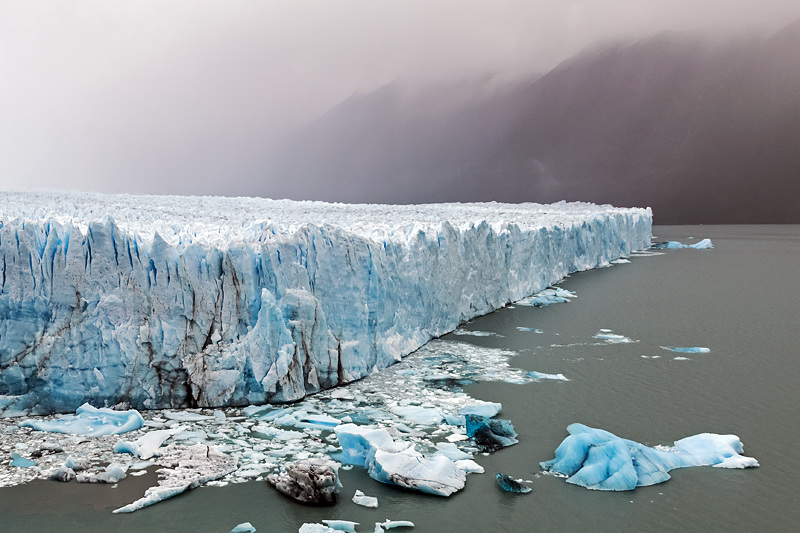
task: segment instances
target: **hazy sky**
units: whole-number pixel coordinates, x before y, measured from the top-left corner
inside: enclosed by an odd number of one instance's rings
[[[504,0],[285,0],[179,0],[0,0],[0,189],[69,188],[104,191],[197,194],[236,194],[237,175],[253,172],[264,147],[353,93],[369,90],[394,79],[434,80],[470,73],[495,72],[503,76],[545,71],[588,45],[601,41],[646,37],[662,30],[711,29],[724,32],[756,27],[771,31],[800,18],[800,3],[796,0]]]

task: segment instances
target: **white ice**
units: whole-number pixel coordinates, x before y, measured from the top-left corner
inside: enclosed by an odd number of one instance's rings
[[[356,490],[352,500],[355,504],[369,508],[378,508],[378,501],[377,497],[368,496],[359,490]]]

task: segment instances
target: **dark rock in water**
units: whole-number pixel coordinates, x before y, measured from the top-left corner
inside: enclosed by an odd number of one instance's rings
[[[514,479],[507,475],[500,473],[496,473],[496,479],[500,487],[504,490],[508,492],[517,493],[529,493],[531,490],[531,488],[523,485]]]
[[[73,480],[76,478],[76,474],[73,470],[69,468],[64,465],[60,467],[48,477],[54,481],[64,482],[68,482]]]
[[[473,439],[475,443],[482,451],[489,452],[495,451],[501,448],[515,444],[519,441],[515,438],[517,434],[509,420],[499,419],[493,419],[480,415],[468,414],[465,416],[466,422],[466,428],[467,436]]]
[[[321,505],[330,505],[336,503],[337,491],[340,486],[337,470],[332,464],[324,460],[308,460],[287,465],[284,472],[268,475],[268,481],[281,493],[303,503]]]

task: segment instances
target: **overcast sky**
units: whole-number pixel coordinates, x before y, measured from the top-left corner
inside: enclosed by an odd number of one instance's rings
[[[777,29],[800,18],[800,3],[796,0],[481,0],[285,0],[227,0],[221,1],[179,0],[0,0],[0,189],[59,188],[124,192],[236,195],[236,175],[256,162],[263,148],[357,91],[366,91],[396,79],[434,80],[474,73],[493,72],[506,77],[545,71],[590,44],[615,39],[637,39],[665,30],[739,31],[745,28]]]

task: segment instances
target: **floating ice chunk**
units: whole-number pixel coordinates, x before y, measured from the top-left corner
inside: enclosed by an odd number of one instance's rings
[[[519,442],[516,438],[517,434],[514,429],[510,421],[501,419],[492,419],[476,415],[466,415],[466,431],[468,435],[482,451],[495,451],[503,447],[509,446]]]
[[[392,413],[403,418],[412,423],[431,426],[440,424],[444,421],[445,417],[441,409],[435,408],[429,408],[417,406],[395,406],[390,409]]]
[[[683,353],[710,353],[710,348],[706,347],[679,347],[661,346],[662,349],[667,350],[672,352]]]
[[[687,248],[696,249],[713,249],[713,244],[711,240],[706,238],[694,244],[686,245],[676,241],[666,241],[654,243],[651,248],[658,249],[683,249]]]
[[[606,431],[592,428],[579,424],[571,424],[567,429],[570,434],[556,450],[555,459],[540,463],[543,469],[568,476],[568,482],[597,490],[631,490],[638,486],[647,486],[665,481],[670,478],[668,471],[676,468],[707,465],[719,465],[723,467],[742,467],[759,466],[755,459],[741,456],[743,449],[740,440],[734,435],[701,434],[676,441],[674,447],[648,447],[630,440],[622,439]]]
[[[475,400],[459,409],[458,413],[462,415],[473,414],[491,418],[499,413],[502,408],[502,403],[490,402]]]
[[[236,525],[229,533],[255,533],[256,529],[251,523],[247,522]]]
[[[143,426],[144,420],[136,410],[118,411],[107,408],[96,408],[84,402],[76,411],[76,415],[66,415],[51,421],[27,419],[18,424],[23,427],[31,427],[36,430],[49,432],[74,434],[88,436],[102,436],[119,434],[139,429]]]
[[[49,479],[55,481],[64,482],[68,482],[76,479],[76,474],[73,470],[69,468],[64,465],[62,465],[54,471],[49,475]]]
[[[166,467],[159,470],[159,478],[158,486],[148,488],[143,498],[113,511],[115,513],[132,512],[143,507],[148,506],[181,493],[189,489],[197,487],[207,482],[221,478],[236,470],[236,462],[224,455],[214,447],[198,444],[187,448],[171,445],[162,451],[162,455],[158,459],[158,463]]]
[[[336,496],[338,489],[341,485],[338,479],[337,467],[336,463],[320,459],[312,459],[287,465],[282,473],[269,475],[267,479],[279,492],[300,502],[314,504],[335,504]]]
[[[440,442],[435,445],[437,449],[437,453],[444,456],[453,461],[456,461],[472,459],[471,455],[459,449],[454,443],[446,442]]]
[[[175,412],[164,412],[163,415],[166,419],[182,422],[192,422],[201,421],[212,420],[215,418],[212,416],[204,415],[188,411],[179,411]]]
[[[530,493],[531,488],[521,484],[520,482],[505,474],[501,473],[497,473],[495,474],[498,485],[505,491],[515,493]]]
[[[534,379],[545,380],[553,380],[570,381],[562,374],[551,374],[543,373],[535,371],[531,371],[526,374]]]
[[[543,330],[536,328],[518,326],[516,329],[520,331],[526,332],[530,332],[539,333],[539,334],[543,333]]]
[[[370,508],[378,508],[378,501],[377,497],[367,496],[362,492],[360,490],[356,490],[352,500],[355,504]]]
[[[253,435],[259,438],[267,438],[285,441],[301,439],[307,436],[305,433],[297,431],[285,430],[262,424],[258,424],[252,428]]]
[[[630,260],[623,258],[619,258],[621,259],[617,259],[610,262],[612,264],[627,264],[631,262]]]
[[[633,340],[623,335],[615,334],[610,332],[610,330],[601,330],[593,337],[596,339],[605,341],[608,344],[625,344],[634,342]]]
[[[29,468],[37,465],[36,462],[23,457],[14,452],[13,451],[11,455],[12,459],[10,465],[12,466],[24,468]]]
[[[514,302],[519,305],[526,305],[538,307],[541,307],[556,303],[562,303],[569,302],[577,296],[575,293],[561,288],[549,288],[539,292],[527,298]]]
[[[386,530],[401,527],[415,527],[413,522],[409,521],[397,520],[388,520],[388,519],[381,523],[375,523]]]
[[[357,522],[341,520],[322,520],[323,524],[332,529],[336,531],[341,531],[351,533],[356,533],[355,526],[360,524]]]
[[[78,474],[76,477],[77,482],[82,483],[106,483],[111,484],[119,482],[126,477],[126,473],[128,468],[127,464],[113,462],[106,466],[104,471],[96,474]]]
[[[341,424],[334,429],[343,452],[341,458],[343,462],[359,466],[366,466],[367,456],[371,448],[380,448],[392,451],[399,451],[409,445],[405,443],[395,443],[389,432],[384,429],[379,429],[351,424]]]
[[[336,533],[336,530],[333,529],[322,524],[314,523],[303,523],[297,533]]]
[[[75,471],[80,471],[89,469],[91,466],[91,461],[88,459],[83,457],[77,458],[72,456],[68,456],[65,461],[65,466]]]
[[[501,336],[494,332],[479,331],[475,330],[456,329],[452,333],[455,335],[461,335],[481,337],[497,336]]]
[[[117,453],[125,453],[130,454],[140,459],[145,460],[149,459],[157,454],[158,450],[164,442],[172,436],[183,431],[184,427],[180,427],[164,430],[159,430],[151,431],[134,441],[128,441],[120,440],[113,446],[113,451]]]
[[[464,488],[466,480],[466,473],[451,460],[441,455],[436,455],[427,457],[410,447],[400,452],[392,452],[379,449],[371,448],[367,462],[368,474],[374,479],[383,483],[396,485],[434,495],[447,496]]]
[[[465,459],[461,460],[456,460],[455,462],[456,466],[468,474],[473,473],[484,473],[485,469],[478,463],[471,459]]]
[[[673,360],[680,361],[689,361],[690,359],[690,358],[682,356],[676,356],[678,357],[674,357]]]

